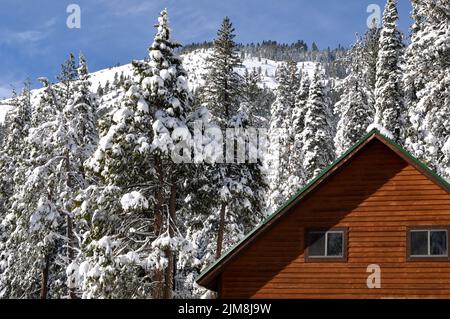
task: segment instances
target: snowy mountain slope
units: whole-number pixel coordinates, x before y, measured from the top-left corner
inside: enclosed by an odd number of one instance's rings
[[[7,113],[11,108],[9,105],[0,105],[0,123],[3,123],[5,119],[5,117]]]
[[[106,82],[108,81],[112,83],[114,78],[114,76],[116,73],[119,75],[123,73],[126,76],[132,76],[133,72],[131,63],[125,65],[114,67],[109,68],[94,72],[90,74],[91,89],[95,93],[100,85],[105,86]]]
[[[211,49],[199,49],[181,56],[183,60],[183,64],[189,76],[188,82],[190,90],[194,90],[203,85],[205,81],[204,78],[207,72],[207,58],[212,53]],[[240,75],[244,75],[246,69],[250,71],[254,70],[261,71],[261,81],[260,85],[274,90],[278,85],[275,76],[277,67],[284,62],[248,56],[244,59],[242,67],[236,70]],[[90,73],[91,90],[95,93],[100,85],[104,87],[107,82],[112,83],[115,75],[133,76],[133,72],[131,63],[125,65],[114,67]],[[120,97],[117,90],[113,90],[101,97],[100,104],[102,108],[107,109],[111,107]],[[315,62],[298,62],[298,69],[307,72],[311,78],[316,66]],[[0,123],[3,123],[7,112],[12,108],[8,104],[9,100],[0,101]],[[32,90],[32,104],[35,105],[39,102],[39,96],[43,89]]]
[[[7,99],[7,100],[0,101],[0,124],[4,123],[7,114],[12,108],[13,107],[9,104],[11,103],[11,99]],[[40,95],[43,90],[44,89],[38,88],[40,89],[35,89],[31,91],[31,101],[32,105],[37,105],[35,104],[39,103]]]
[[[204,77],[207,72],[207,58],[212,53],[211,49],[199,49],[182,56],[183,60],[183,64],[189,75],[189,85],[190,89],[194,90],[198,87],[204,84]],[[277,61],[249,56],[244,59],[242,68],[238,68],[237,71],[240,75],[244,75],[246,69],[249,71],[255,70],[261,70],[261,86],[265,86],[270,89],[275,89],[278,85],[275,78],[276,70],[283,61]],[[311,62],[298,62],[298,70],[307,71],[310,77],[311,77],[317,63]]]

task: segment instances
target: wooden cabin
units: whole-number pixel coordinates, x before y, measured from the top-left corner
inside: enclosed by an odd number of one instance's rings
[[[197,280],[198,284],[218,293],[219,298],[450,298],[450,262],[448,253],[450,218],[450,185],[400,147],[376,131],[372,131],[320,175],[292,198],[246,237],[201,274]]]

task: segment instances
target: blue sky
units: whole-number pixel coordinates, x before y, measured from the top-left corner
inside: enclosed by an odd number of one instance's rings
[[[69,52],[83,52],[87,57],[91,72],[119,63],[123,64],[137,58],[143,58],[154,34],[153,26],[159,12],[164,8],[168,7],[174,38],[184,44],[213,39],[222,18],[228,14],[236,27],[237,41],[245,43],[266,40],[275,40],[279,42],[293,42],[301,39],[310,44],[313,40],[321,47],[334,47],[340,44],[347,46],[352,44],[357,32],[362,33],[366,30],[367,10],[368,4],[377,4],[383,9],[386,0],[180,0],[57,0],[1,0],[0,23],[0,97],[9,95],[11,84],[19,88],[24,79],[30,78],[36,86],[36,77],[45,76],[54,80],[60,65],[66,58]],[[81,9],[81,29],[69,29],[65,23],[69,14],[65,10],[70,3],[77,3]],[[410,0],[399,0],[400,28],[407,34],[409,26]]]

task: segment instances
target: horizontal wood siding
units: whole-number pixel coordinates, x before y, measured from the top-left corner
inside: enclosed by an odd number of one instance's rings
[[[450,261],[406,261],[406,236],[407,226],[422,225],[450,225],[450,195],[405,161],[378,140],[373,140],[357,155],[281,219],[264,233],[250,246],[224,269],[221,278],[221,298],[437,298],[450,298]],[[344,262],[304,262],[304,229],[321,228],[348,227],[348,260]],[[366,282],[368,275],[366,271],[369,264],[378,264],[381,268],[381,289],[367,289]]]

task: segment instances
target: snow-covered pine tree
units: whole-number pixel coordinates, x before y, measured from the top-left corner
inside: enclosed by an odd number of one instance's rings
[[[23,149],[23,144],[28,134],[31,122],[31,111],[30,88],[30,83],[26,82],[22,93],[19,97],[13,89],[13,96],[10,103],[13,109],[7,114],[5,126],[5,135],[2,147],[0,151],[0,218],[3,216],[8,208],[8,202],[14,191],[14,175],[16,171],[16,167],[21,158],[21,153]]]
[[[300,84],[295,97],[295,107],[292,113],[293,121],[292,119],[293,130],[295,134],[294,139],[295,141],[299,141],[299,137],[305,126],[305,116],[307,111],[306,107],[309,95],[310,84],[310,80],[309,76],[307,72],[303,72],[300,78]]]
[[[26,81],[21,96],[13,95],[12,102],[13,108],[6,117],[5,136],[1,144],[0,159],[0,291],[2,291],[0,297],[7,296],[6,291],[3,292],[4,275],[8,264],[8,259],[9,255],[6,243],[14,223],[8,218],[12,215],[8,215],[12,202],[12,196],[22,181],[22,173],[20,169],[25,159],[23,151],[24,145],[30,128],[31,118],[30,83]]]
[[[5,136],[5,125],[2,123],[0,123],[0,147],[1,145],[2,147]]]
[[[272,105],[271,112],[271,119],[269,131],[269,153],[271,157],[266,165],[268,166],[271,171],[268,177],[268,183],[270,186],[270,191],[267,210],[270,211],[278,207],[295,192],[296,188],[292,188],[292,184],[302,183],[295,178],[296,174],[292,170],[298,172],[299,166],[291,162],[293,153],[292,152],[295,147],[295,132],[293,129],[294,113],[297,113],[296,104],[296,95],[300,84],[300,80],[297,75],[297,64],[291,61],[286,64],[281,64],[277,70],[277,78],[278,86],[275,93],[276,99]]]
[[[103,94],[107,94],[110,93],[111,89],[111,85],[109,79],[108,79],[105,84],[103,88]]]
[[[161,298],[172,298],[174,290],[173,284],[174,280],[173,276],[175,271],[175,257],[183,244],[183,240],[178,222],[182,189],[185,182],[188,166],[173,161],[172,153],[177,151],[177,144],[187,142],[185,136],[190,133],[186,124],[191,108],[192,101],[187,84],[187,74],[183,67],[180,57],[173,52],[182,45],[172,40],[167,10],[163,10],[158,20],[157,31],[154,41],[149,50],[150,58],[149,64],[152,76],[143,79],[141,85],[146,86],[145,92],[149,103],[154,109],[154,120],[153,124],[154,138],[152,143],[155,165],[156,175],[158,182],[158,189],[155,194],[155,209],[157,216],[157,226],[159,230],[158,238],[153,242],[153,246],[162,250],[165,254],[160,258],[166,258],[167,262],[164,272],[164,285]],[[191,153],[181,155],[190,160]]]
[[[53,84],[45,77],[42,77],[37,79],[43,86],[43,92],[39,97],[39,101],[36,106],[32,108],[31,125],[34,129],[35,128],[43,124],[46,120],[53,119],[58,111],[60,111],[63,109],[59,103],[58,95]]]
[[[213,52],[208,60],[208,72],[206,78],[206,84],[203,90],[203,102],[207,104],[214,121],[217,122],[222,129],[226,128],[230,119],[236,114],[239,106],[239,87],[241,80],[239,76],[233,69],[242,63],[239,58],[234,40],[235,36],[235,30],[229,18],[225,17],[217,33],[217,36],[214,42]],[[229,197],[225,195],[230,194],[229,185],[232,181],[230,169],[226,163],[213,163],[208,172],[210,176],[211,191],[217,193],[219,201],[214,208],[220,210],[217,217],[218,223],[215,227],[215,233],[217,237],[215,241],[215,257],[220,258],[223,249],[226,224],[226,216]]]
[[[237,51],[236,44],[234,41],[235,36],[234,32],[235,30],[229,18],[225,17],[218,31],[216,39],[214,41],[214,47],[213,52],[208,59],[208,72],[206,78],[206,82],[203,94],[203,101],[207,103],[213,117],[222,127],[225,127],[229,119],[238,112],[240,100],[240,85],[242,81],[240,76],[233,70],[241,64]]]
[[[316,176],[333,161],[335,156],[334,149],[333,140],[332,117],[329,100],[326,96],[324,78],[319,64],[316,68],[311,84],[308,101],[306,106],[307,110],[305,117],[305,127],[302,134],[302,142],[303,166],[305,177],[305,183]]]
[[[288,179],[288,186],[286,189],[285,198],[289,198],[295,191],[297,189],[301,187],[300,185],[294,186],[302,182],[296,178],[292,178],[297,170],[300,164],[293,162],[294,157],[292,157],[295,146],[295,132],[293,123],[294,119],[294,113],[297,113],[296,106],[296,100],[301,81],[301,79],[298,75],[297,63],[291,60],[287,64],[288,72],[288,76],[289,90],[287,91],[288,115],[287,120],[286,118],[288,129],[288,140],[287,151],[289,155],[288,157],[287,170],[289,172]]]
[[[405,99],[408,106],[410,126],[406,141],[407,148],[420,159],[443,176],[450,178],[450,136],[448,115],[450,103],[450,45],[450,35],[449,16],[450,6],[447,1],[435,0],[427,0],[421,1],[413,0],[413,21],[411,42],[406,51],[406,65],[404,75]]]
[[[341,155],[345,152],[365,134],[368,127],[374,121],[374,107],[373,92],[371,86],[371,68],[369,63],[371,54],[367,55],[367,50],[368,43],[364,43],[362,39],[358,39],[349,53],[350,65],[350,74],[342,81],[341,88],[341,95],[340,99],[336,104],[334,110],[339,119],[337,126],[337,130],[334,142],[337,157]]]
[[[153,280],[153,267],[157,266],[152,256],[151,242],[156,238],[155,219],[153,208],[155,183],[154,176],[153,157],[151,153],[151,145],[153,137],[152,118],[149,105],[145,101],[138,82],[130,81],[125,82],[121,99],[109,112],[99,119],[98,124],[100,139],[94,154],[85,162],[86,174],[91,184],[76,196],[73,212],[75,218],[80,226],[80,254],[76,257],[77,264],[70,268],[78,269],[79,279],[75,280],[83,298],[143,298],[150,297]]]
[[[248,69],[245,69],[245,73],[243,79],[243,84],[241,90],[241,94],[243,102],[247,104],[248,112],[250,117],[249,120],[251,125],[257,127],[267,127],[270,115],[270,106],[273,102],[273,95],[270,91],[265,88],[261,88],[259,85],[261,78],[260,74],[256,70],[248,71]]]
[[[96,93],[98,97],[102,97],[104,94],[103,88],[101,84],[102,83],[98,83],[97,93],[96,91]]]
[[[59,82],[54,88],[58,96],[58,100],[60,108],[64,108],[65,106],[72,97],[73,93],[74,93],[72,84],[78,77],[75,57],[73,53],[70,53],[68,59],[61,65],[61,69],[60,74],[56,77]]]
[[[272,105],[271,110],[270,126],[268,134],[269,140],[269,153],[270,157],[266,165],[268,170],[268,183],[270,188],[267,206],[268,213],[275,209],[283,202],[284,198],[282,184],[283,178],[287,175],[286,173],[289,153],[288,155],[287,150],[289,126],[287,121],[289,114],[286,110],[285,105],[288,106],[287,97],[289,87],[287,67],[284,63],[277,68],[276,75],[278,86],[275,92],[276,99]]]
[[[5,244],[5,257],[7,261],[6,266],[1,276],[0,283],[2,290],[11,298],[46,298],[50,296],[61,296],[64,285],[63,268],[57,263],[57,259],[61,252],[63,230],[61,216],[55,205],[58,199],[55,190],[59,185],[60,171],[58,164],[62,164],[62,157],[56,157],[53,148],[54,144],[53,133],[57,124],[56,116],[55,93],[49,82],[45,79],[39,79],[44,83],[45,88],[37,109],[49,111],[44,113],[45,120],[40,113],[33,112],[32,123],[37,125],[31,128],[28,137],[23,145],[24,157],[28,159],[17,169],[22,172],[23,180],[16,184],[7,218],[3,222],[7,222],[8,229],[7,234],[8,238]],[[49,291],[49,282],[58,283]]]
[[[286,185],[283,196],[285,201],[298,191],[305,184],[302,162],[302,140],[301,135],[303,131],[305,123],[306,105],[309,95],[310,78],[307,72],[302,72],[298,73],[297,63],[292,61],[288,62],[289,74],[289,85],[290,89],[288,103],[290,105],[290,109],[287,120],[289,142],[288,143],[287,154],[288,160],[285,181]]]
[[[237,160],[237,148],[244,145],[248,138],[246,129],[250,126],[249,106],[242,97],[242,92],[239,86],[242,82],[235,69],[240,64],[234,39],[234,29],[227,16],[220,27],[208,65],[207,81],[203,96],[203,101],[210,109],[212,121],[207,125],[222,129],[222,136],[226,138],[225,129],[232,135],[233,145],[227,145],[228,155],[232,149],[231,157],[225,157],[222,141],[215,141],[217,151],[205,166],[205,184],[201,188],[208,191],[200,193],[208,196],[212,208],[203,210],[204,214],[196,219],[203,221],[203,228],[192,229],[191,238],[195,238],[195,243],[203,243],[198,249],[198,255],[204,256],[200,268],[206,267],[210,261],[220,257],[223,251],[239,240],[246,233],[252,229],[262,216],[263,190],[265,186],[260,169],[261,162],[249,163],[248,156],[243,164]],[[214,140],[203,142],[214,144]]]
[[[93,112],[94,103],[88,90],[87,71],[84,58],[80,58],[80,80],[73,76],[77,71],[72,61],[72,54],[68,61],[63,65],[59,84],[52,86],[47,79],[40,79],[45,88],[37,109],[43,111],[42,114],[34,110],[32,122],[37,126],[32,128],[24,144],[22,158],[26,158],[15,177],[21,181],[16,187],[8,219],[10,225],[9,237],[5,244],[7,250],[8,266],[1,278],[1,284],[10,297],[17,296],[37,297],[36,291],[41,298],[69,296],[75,297],[74,291],[66,289],[66,268],[73,257],[73,245],[72,222],[70,216],[72,194],[84,186],[84,173],[82,169],[82,163],[92,148],[87,145],[95,142],[95,124]]]
[[[185,135],[187,129],[186,122],[190,107],[190,96],[187,86],[187,76],[182,67],[180,58],[173,52],[180,45],[172,41],[167,12],[165,9],[158,19],[156,36],[149,50],[149,59],[144,61],[133,61],[134,81],[126,81],[124,98],[106,118],[98,147],[94,155],[87,163],[88,169],[98,177],[98,185],[88,188],[80,198],[82,203],[79,215],[94,219],[92,229],[87,232],[91,236],[85,244],[87,258],[82,268],[91,269],[101,267],[102,256],[107,259],[110,271],[104,275],[101,270],[91,275],[89,270],[84,272],[84,297],[113,296],[165,298],[172,298],[173,292],[174,258],[184,243],[177,220],[185,174],[186,166],[172,161],[172,154]],[[91,192],[102,193],[109,198],[120,198],[108,203],[92,200]],[[128,280],[130,289],[124,290],[118,287]],[[98,212],[98,216],[90,215],[92,211]],[[98,282],[104,282],[105,286],[99,286]],[[102,246],[107,243],[107,250]]]
[[[305,127],[305,118],[307,110],[306,106],[309,97],[310,79],[307,72],[303,72],[300,78],[300,84],[295,96],[295,106],[292,115],[292,124],[290,133],[292,141],[292,148],[290,152],[290,165],[289,169],[290,173],[288,182],[289,182],[288,190],[290,188],[292,192],[291,195],[305,183],[305,179],[302,160],[303,156],[302,151],[302,134]]]
[[[381,28],[377,26],[375,18],[372,23],[372,24],[366,32],[362,39],[361,46],[362,44],[362,56],[359,62],[361,66],[365,71],[363,77],[369,88],[373,96],[375,95],[377,65],[379,49],[379,44]],[[375,103],[374,97],[372,97],[372,103]],[[347,53],[352,53],[352,51]]]
[[[196,156],[205,154],[205,150],[213,141],[209,140],[207,130],[218,127],[211,119],[209,111],[205,106],[198,106],[195,111],[190,114],[187,122],[188,126],[194,137],[193,143],[195,149],[194,164],[190,164],[188,173],[187,171],[185,184],[182,189],[182,194],[183,202],[181,206],[181,212],[178,217],[179,226],[186,239],[189,244],[184,251],[180,251],[177,260],[177,272],[175,276],[176,294],[176,298],[189,298],[202,296],[206,290],[198,286],[194,281],[203,268],[215,260],[216,253],[217,233],[215,228],[217,224],[217,214],[211,213],[216,211],[216,202],[215,193],[211,191],[212,187],[209,179],[211,170],[210,164],[204,161],[202,157]]]
[[[195,183],[191,182],[190,185],[192,192],[188,197],[186,204],[193,215],[189,221],[189,226],[187,235],[193,246],[192,256],[194,271],[199,272],[220,256],[224,250],[230,247],[242,238],[262,219],[265,200],[264,196],[266,187],[261,168],[262,163],[260,159],[255,162],[239,162],[237,155],[239,148],[247,143],[246,154],[248,154],[250,148],[256,149],[255,141],[249,141],[249,135],[250,123],[245,103],[241,107],[239,113],[231,118],[227,124],[228,134],[234,134],[234,142],[232,159],[228,158],[226,163],[217,162],[210,164],[213,159],[222,156],[218,153],[223,149],[222,140],[219,145],[217,139],[206,134],[202,141],[204,146],[214,145],[216,152],[212,155],[212,159],[206,157],[206,162],[198,168],[198,174],[195,179]],[[215,122],[205,121],[205,130],[220,127]],[[197,290],[194,285],[194,295],[201,294],[204,290]],[[187,276],[195,276],[195,272]]]
[[[98,107],[97,96],[90,91],[89,73],[85,57],[80,52],[77,73],[77,79],[70,83],[73,92],[66,104],[63,110],[63,121],[60,123],[65,126],[58,129],[61,133],[60,147],[65,157],[66,182],[65,189],[61,194],[61,199],[63,208],[66,212],[66,241],[67,253],[66,268],[68,291],[69,298],[77,298],[77,276],[76,272],[78,263],[76,259],[76,253],[80,248],[77,240],[79,227],[76,221],[74,222],[73,210],[75,206],[74,199],[78,192],[86,188],[88,184],[85,173],[84,163],[93,153],[98,142],[98,134],[96,126],[97,117],[96,114]]]
[[[296,96],[300,86],[301,80],[301,79],[298,74],[299,69],[298,71],[297,63],[291,60],[287,62],[288,77],[289,89],[287,92],[289,107],[291,108],[290,112],[292,113],[293,112],[295,108],[295,104]],[[292,119],[292,114],[291,116],[291,121]]]
[[[402,42],[402,35],[397,26],[398,17],[397,4],[397,0],[388,0],[384,11],[383,20],[383,26],[380,33],[376,78],[375,99],[375,124],[380,126],[391,133],[396,141],[401,141],[404,136],[404,127],[406,120],[404,117],[404,108],[401,84],[401,68],[404,46]]]

